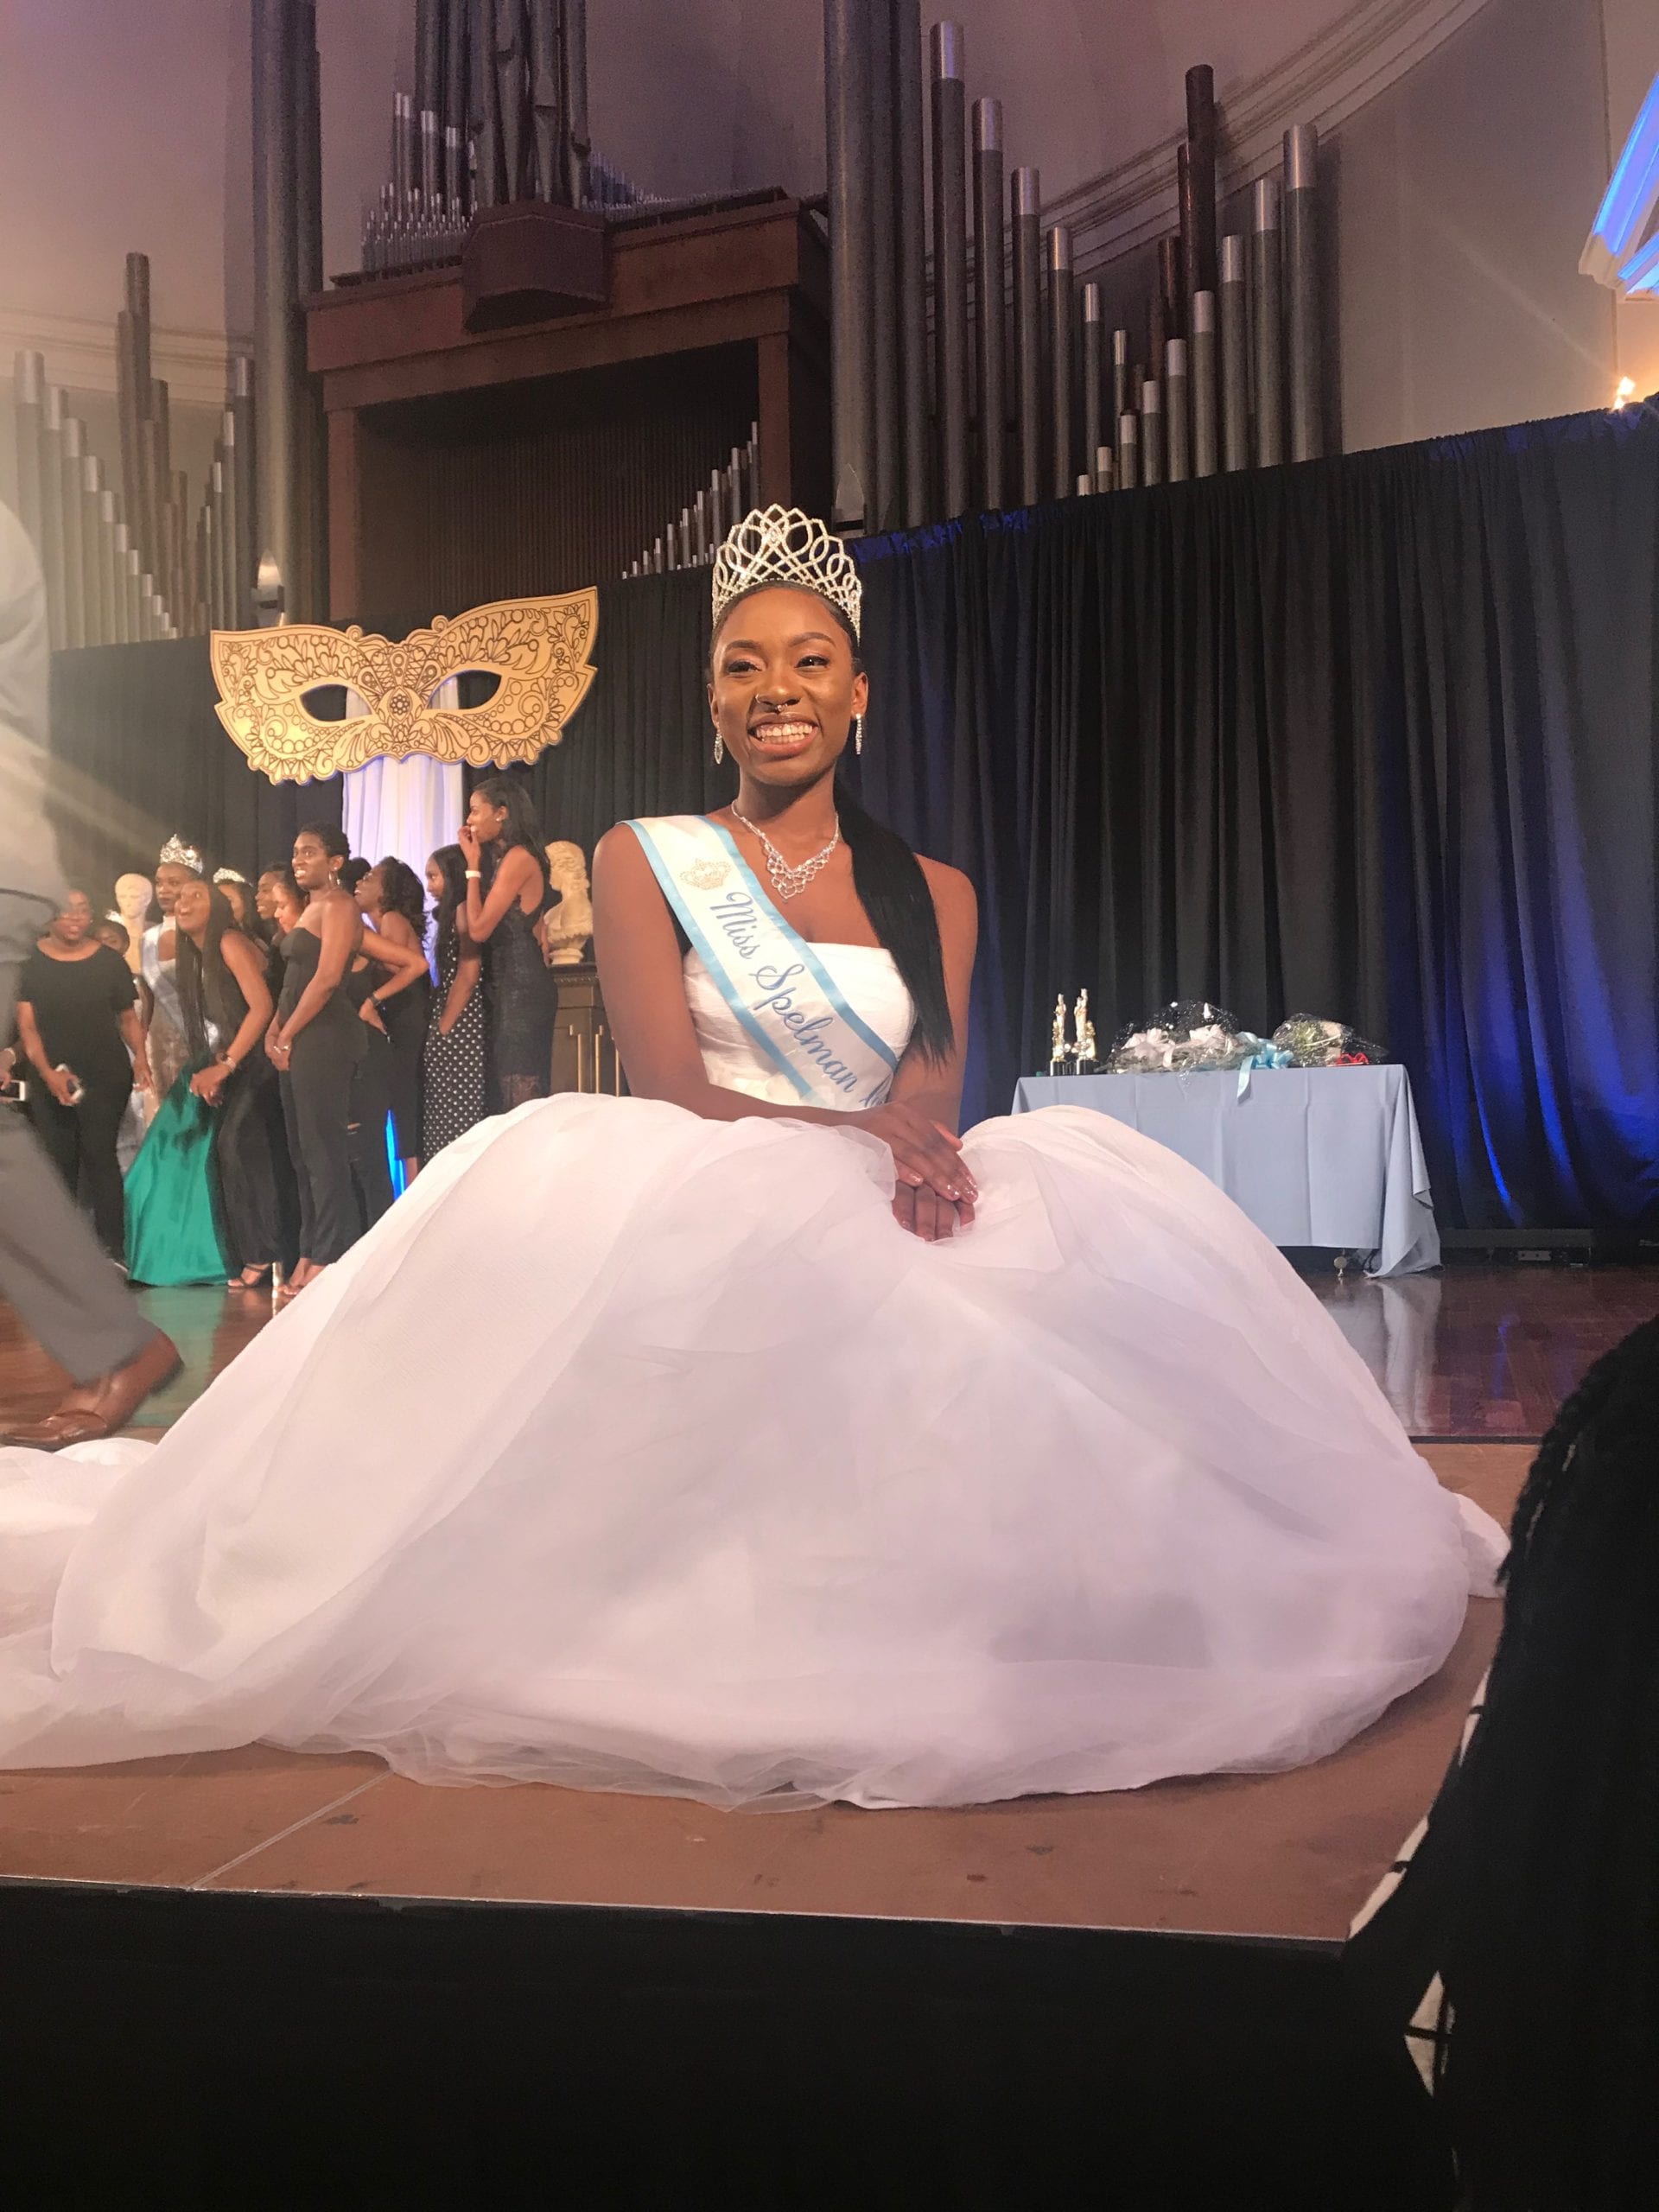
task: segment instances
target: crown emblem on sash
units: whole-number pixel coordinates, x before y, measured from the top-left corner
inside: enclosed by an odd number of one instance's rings
[[[679,880],[689,887],[696,890],[715,890],[722,886],[732,873],[730,864],[709,861],[700,861],[679,873]]]

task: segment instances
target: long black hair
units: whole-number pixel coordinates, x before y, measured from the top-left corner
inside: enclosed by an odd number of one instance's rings
[[[528,851],[535,861],[543,890],[538,911],[544,911],[550,899],[550,880],[543,844],[543,833],[524,780],[502,772],[482,779],[474,788],[474,795],[481,796],[488,804],[505,810],[506,818],[499,839],[483,849],[480,864],[485,893],[507,850],[516,846]]]
[[[426,915],[425,895],[420,879],[408,864],[397,855],[387,855],[377,865],[382,885],[381,904],[383,912],[398,913],[409,923],[418,941],[423,938]]]
[[[912,1040],[925,1059],[938,1065],[950,1058],[957,1043],[945,980],[938,915],[925,873],[914,852],[897,833],[872,817],[837,777],[834,793],[841,832],[852,860],[855,889],[881,945],[890,952],[913,1003],[916,1020]],[[849,642],[855,676],[867,672],[859,641],[845,613],[830,601],[823,602]],[[753,593],[734,599],[721,615],[721,628],[732,611]]]
[[[1645,2196],[1659,2170],[1659,1319],[1652,1319],[1595,1363],[1563,1407],[1539,1450],[1513,1516],[1504,1619],[1480,1718],[1462,1763],[1447,1782],[1403,1884],[1372,1926],[1398,1908],[1397,1930],[1428,1915],[1450,2014],[1437,2082],[1471,2212],[1624,2212]]]
[[[227,934],[244,935],[265,962],[265,948],[238,926],[230,902],[218,884],[209,884],[209,919],[200,949],[181,928],[177,932],[177,982],[186,1037],[194,1058],[204,1058],[212,1049],[207,1032],[209,1021],[217,1028],[221,1045],[227,1044],[245,1017],[248,1003],[225,957],[222,942]]]
[[[436,849],[429,857],[429,865],[435,865],[443,878],[444,888],[437,901],[433,916],[433,955],[440,963],[446,950],[455,944],[457,933],[456,914],[466,904],[466,856],[459,844],[449,844]]]

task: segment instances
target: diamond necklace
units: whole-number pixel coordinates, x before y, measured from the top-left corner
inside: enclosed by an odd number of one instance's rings
[[[797,867],[787,862],[771,838],[734,804],[731,809],[734,817],[755,836],[764,849],[767,871],[779,899],[787,902],[803,893],[827,863],[842,841],[838,816],[834,836],[820,851]]]

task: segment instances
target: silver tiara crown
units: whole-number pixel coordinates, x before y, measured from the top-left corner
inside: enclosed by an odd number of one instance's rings
[[[861,585],[855,566],[842,541],[830,534],[823,522],[801,511],[775,505],[751,512],[733,527],[717,551],[712,574],[712,619],[716,632],[727,610],[735,600],[763,586],[789,586],[810,591],[841,610],[858,636],[860,629]]]
[[[240,884],[247,888],[247,879],[238,871],[227,868],[222,868],[213,871],[213,880],[216,886],[228,881]]]
[[[158,865],[180,865],[200,876],[204,873],[203,856],[198,849],[175,834],[162,846],[158,857]]]

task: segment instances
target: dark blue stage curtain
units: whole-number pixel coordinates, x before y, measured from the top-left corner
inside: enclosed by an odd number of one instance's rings
[[[53,656],[51,699],[54,781],[49,800],[67,872],[99,905],[108,905],[116,876],[130,870],[153,875],[160,845],[175,831],[199,846],[213,867],[228,866],[249,876],[289,856],[296,829],[304,820],[341,821],[340,779],[276,785],[252,772],[213,712],[216,692],[205,638],[61,652]]]
[[[1659,797],[1655,661],[1659,607],[1659,414],[1638,409],[995,516],[861,545],[872,701],[863,760],[848,766],[868,803],[925,851],[967,868],[982,894],[982,938],[967,1106],[974,1118],[1006,1110],[1016,1078],[1044,1060],[1054,995],[1089,986],[1103,1038],[1175,995],[1214,997],[1262,1030],[1294,1011],[1340,1017],[1387,1043],[1412,1071],[1441,1219],[1450,1226],[1659,1228]],[[339,814],[339,783],[275,788],[249,773],[215,719],[205,640],[59,654],[53,672],[60,810],[72,870],[105,887],[176,828],[246,872],[287,850],[297,820]],[[591,845],[619,817],[716,807],[736,788],[731,763],[715,770],[705,699],[708,575],[696,571],[601,586],[594,684],[562,742],[526,772],[548,833]],[[397,637],[410,623],[369,613],[365,626]]]
[[[1659,1228],[1659,825],[1655,658],[1659,613],[1659,414],[1640,408],[1055,505],[865,543],[866,643],[874,693],[860,782],[866,802],[925,850],[969,870],[984,905],[972,1103],[976,1113],[1005,1111],[1016,1077],[1044,1060],[1055,992],[1089,986],[1103,1036],[1175,995],[1213,997],[1262,1030],[1295,1011],[1343,1018],[1388,1044],[1412,1072],[1441,1220],[1454,1226]]]

